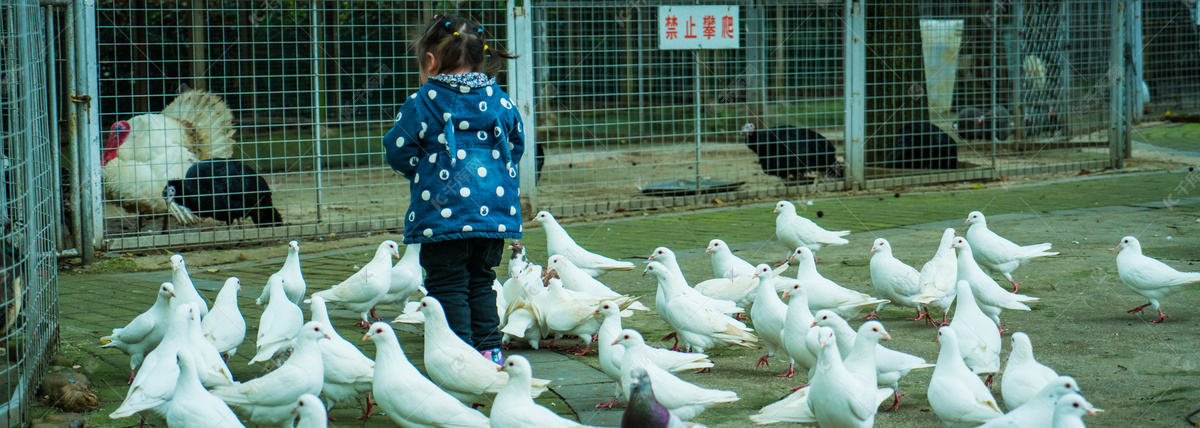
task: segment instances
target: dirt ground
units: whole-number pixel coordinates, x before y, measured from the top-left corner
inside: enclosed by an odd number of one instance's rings
[[[1015,279],[1024,282],[1020,292],[1040,298],[1031,312],[1005,311],[1002,362],[1008,360],[1011,332],[1022,331],[1030,335],[1038,361],[1077,379],[1088,401],[1107,411],[1084,421],[1091,427],[1159,427],[1184,426],[1183,416],[1200,407],[1200,390],[1195,381],[1200,372],[1199,338],[1195,333],[1200,325],[1200,289],[1185,290],[1164,302],[1164,312],[1172,316],[1163,324],[1151,324],[1155,316],[1128,314],[1124,311],[1146,302],[1122,284],[1116,270],[1114,247],[1124,235],[1136,235],[1147,253],[1183,270],[1200,270],[1200,225],[1195,205],[1166,210],[1119,207],[1034,215],[997,216],[988,220],[993,230],[1019,243],[1051,242],[1061,255],[1038,259],[1014,272]],[[747,426],[749,414],[787,394],[788,389],[806,383],[803,375],[788,379],[774,376],[786,368],[786,362],[777,357],[767,369],[752,368],[761,351],[724,348],[708,352],[717,365],[710,374],[681,374],[684,379],[704,386],[738,391],[741,401],[711,408],[696,420],[709,426],[728,427]],[[818,270],[839,284],[871,294],[868,249],[875,236],[889,239],[898,258],[918,268],[932,256],[943,228],[952,226],[965,233],[961,220],[853,234],[849,245],[823,248]],[[876,427],[941,427],[927,402],[926,391],[932,369],[914,371],[899,384],[906,394],[898,411],[879,413]],[[938,351],[935,329],[920,322],[905,321],[914,311],[890,306],[882,312],[882,320],[893,338],[885,346],[936,362]],[[614,289],[653,301],[655,281],[635,274],[612,274],[602,279]],[[776,262],[785,250],[776,241],[732,244],[736,254],[752,262]],[[702,250],[677,249],[683,271],[693,282],[712,276],[709,260]],[[647,338],[657,338],[667,333],[664,323],[654,314],[637,314],[624,323],[643,332]],[[579,359],[595,366],[595,357],[584,357]],[[999,382],[991,388],[999,400]]]

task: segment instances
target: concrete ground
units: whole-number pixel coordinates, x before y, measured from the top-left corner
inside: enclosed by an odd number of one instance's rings
[[[1123,312],[1145,301],[1120,283],[1112,249],[1124,235],[1138,236],[1146,253],[1183,270],[1200,271],[1200,199],[1190,199],[1177,187],[1194,175],[1185,170],[1131,174],[1095,174],[1043,183],[987,183],[981,189],[965,185],[945,191],[816,199],[811,206],[797,200],[801,214],[832,230],[851,229],[850,245],[822,249],[819,271],[841,285],[871,294],[868,251],[875,237],[889,238],[898,258],[918,268],[931,257],[943,228],[954,227],[964,234],[963,219],[973,209],[986,213],[992,230],[1022,244],[1051,242],[1060,255],[1036,260],[1014,272],[1023,293],[1040,298],[1031,312],[1006,311],[1002,316],[1005,328],[1030,334],[1039,361],[1076,378],[1090,402],[1108,412],[1085,419],[1089,426],[1183,426],[1183,417],[1200,405],[1198,344],[1200,290],[1187,290],[1164,301],[1165,324],[1150,324],[1154,317]],[[170,279],[168,253],[146,253],[107,263],[111,272],[133,267],[144,272],[74,273],[65,270],[60,279],[61,335],[60,361],[81,366],[103,402],[99,410],[88,415],[88,426],[111,427],[137,425],[136,419],[109,420],[125,393],[130,359],[118,351],[99,348],[98,338],[125,324],[152,304],[157,284]],[[637,213],[621,218],[592,218],[566,226],[569,233],[583,246],[608,256],[638,261],[659,245],[675,249],[686,276],[694,282],[713,276],[704,247],[711,238],[724,238],[738,255],[754,263],[780,261],[788,251],[774,239],[772,201],[682,213]],[[806,381],[802,374],[790,379],[775,377],[787,363],[777,357],[767,369],[752,368],[762,351],[724,348],[708,351],[716,366],[711,373],[679,375],[684,379],[706,387],[738,391],[741,401],[712,407],[695,420],[709,426],[747,426],[749,416]],[[618,426],[622,407],[598,412],[593,405],[611,398],[612,385],[599,370],[596,354],[579,357],[551,351],[532,351],[519,345],[508,353],[530,355],[536,376],[554,380],[551,391],[538,401],[559,413],[593,425]],[[286,244],[260,248],[185,253],[195,283],[210,303],[224,278],[238,275],[244,286],[239,301],[253,338],[262,308],[253,304],[268,276],[282,265]],[[368,260],[379,241],[400,236],[379,235],[338,242],[352,247],[334,248],[326,242],[302,242],[302,265],[310,293],[339,282]],[[932,370],[914,372],[900,382],[906,394],[898,411],[879,413],[877,426],[941,427],[924,396]],[[938,350],[933,328],[908,320],[913,310],[890,306],[880,314],[893,339],[885,345],[935,362]],[[641,300],[654,309],[655,280],[641,276],[640,262],[637,271],[608,274],[600,279],[616,291],[645,297]],[[668,329],[653,311],[625,319],[625,327],[639,329],[655,347],[671,345],[657,341]],[[253,353],[253,341],[247,341],[230,363],[235,379],[246,380],[267,372],[267,368],[245,364]],[[330,413],[338,420],[330,426],[394,426],[378,414],[366,422],[355,421],[359,408],[339,408]],[[531,259],[546,260],[544,232],[527,226],[526,241]],[[422,338],[409,332],[398,334],[411,360],[421,368]],[[336,327],[347,340],[359,342],[353,316],[339,311],[334,314]],[[1174,147],[1173,155],[1200,158],[1200,154]],[[55,411],[41,406],[33,410],[35,418]],[[1005,334],[1002,361],[1007,359],[1010,334]],[[166,426],[160,418],[150,417],[150,425]],[[375,351],[367,342],[361,348],[370,357]],[[380,310],[381,317],[395,316],[395,311]]]

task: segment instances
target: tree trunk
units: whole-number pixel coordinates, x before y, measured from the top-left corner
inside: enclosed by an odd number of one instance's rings
[[[866,1],[866,63],[866,107],[867,165],[882,159],[885,148],[891,146],[896,132],[907,123],[928,121],[929,116],[920,28],[920,11],[917,3],[893,4],[885,0]]]

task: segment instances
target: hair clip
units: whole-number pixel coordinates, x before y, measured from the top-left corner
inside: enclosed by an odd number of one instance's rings
[[[444,25],[444,26],[448,28],[449,26],[450,28],[451,22],[452,21],[446,21]]]
[[[459,34],[458,32],[454,32],[453,34],[454,36],[458,36]]]
[[[434,20],[435,18],[435,20],[439,18],[441,16],[437,14],[436,13],[433,17]]]
[[[488,50],[488,45],[485,45],[484,48],[485,51]]]
[[[483,34],[484,32],[485,31],[481,28],[480,28],[476,30],[478,34]]]

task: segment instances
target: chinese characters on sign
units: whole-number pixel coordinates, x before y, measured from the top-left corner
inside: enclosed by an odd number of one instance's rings
[[[658,6],[658,17],[659,49],[668,50],[723,49],[735,49],[739,47],[739,35],[738,28],[739,6],[695,6],[679,5],[677,6]]]

